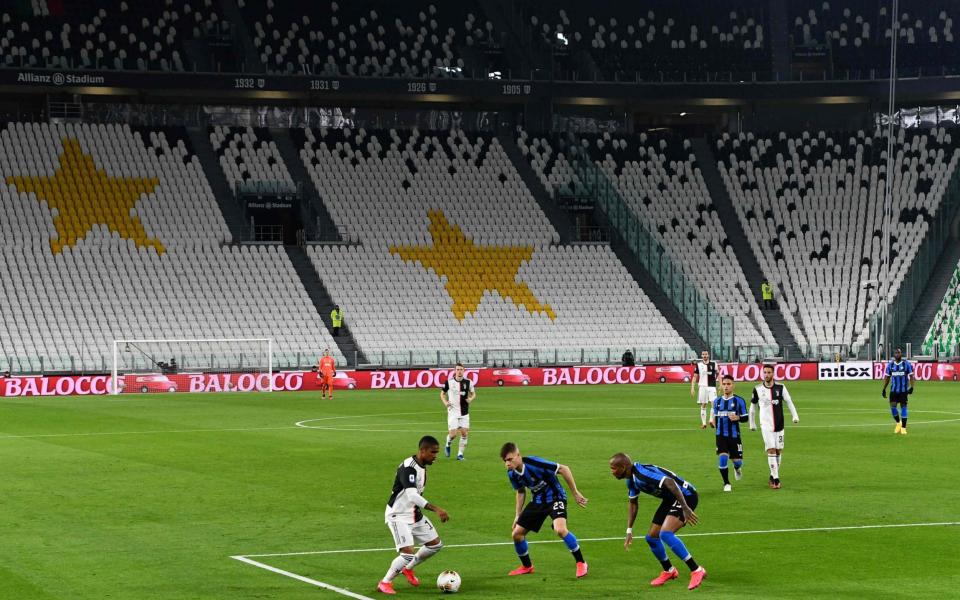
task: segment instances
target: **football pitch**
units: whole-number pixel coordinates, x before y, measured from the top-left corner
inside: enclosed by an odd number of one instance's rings
[[[910,402],[909,436],[896,436],[880,382],[788,383],[802,422],[787,425],[780,490],[767,489],[768,470],[759,432],[744,432],[744,478],[723,494],[711,430],[703,430],[687,384],[663,385],[478,389],[466,462],[441,457],[428,470],[425,498],[449,511],[452,519],[444,525],[430,512],[446,547],[417,570],[423,584],[414,589],[400,576],[395,583],[399,598],[437,597],[436,575],[447,568],[461,573],[463,597],[554,599],[711,596],[736,598],[882,597],[945,598],[960,588],[960,385],[920,382]],[[446,418],[436,390],[339,392],[332,402],[307,393],[130,395],[117,397],[19,398],[0,401],[0,523],[0,599],[297,599],[378,597],[375,587],[395,554],[382,516],[398,463],[414,453],[421,434],[443,438]],[[681,529],[680,537],[709,574],[700,590],[687,591],[688,568],[670,554],[682,577],[656,590],[648,584],[661,571],[642,536],[659,501],[642,495],[633,548],[625,552],[622,541],[627,517],[627,487],[609,474],[607,459],[618,451],[672,469],[698,487],[700,526]],[[504,441],[515,441],[523,451],[568,464],[590,505],[570,508],[568,526],[578,536],[591,573],[576,581],[573,558],[548,527],[529,537],[535,575],[506,577],[519,564],[509,537],[515,499],[497,452]],[[748,399],[752,384],[740,383],[736,391]]]

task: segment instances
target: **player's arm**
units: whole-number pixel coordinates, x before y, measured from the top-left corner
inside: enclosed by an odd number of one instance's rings
[[[738,422],[742,421],[746,418],[748,418],[748,413],[746,405],[743,399],[738,397],[736,414],[732,415],[731,421]]]
[[[625,549],[629,549],[633,540],[633,533],[632,529],[638,513],[638,497],[629,498],[628,505],[628,519],[624,544]]]
[[[522,512],[525,501],[526,494],[524,489],[518,489],[516,492],[515,518],[511,527],[511,531],[516,525]]]
[[[914,385],[916,381],[915,372],[915,368],[914,370],[913,364],[908,362],[909,369],[908,374],[908,394],[912,394],[914,390]]]
[[[466,400],[468,404],[471,403],[475,399],[476,395],[475,385],[472,383],[470,383],[470,390],[468,396]]]
[[[581,494],[577,487],[573,477],[572,472],[567,465],[559,464],[557,473],[561,475],[567,484],[568,488],[574,496],[575,499],[578,505],[585,507],[589,500]]]
[[[696,525],[699,521],[696,514],[687,503],[682,491],[674,480],[669,477],[664,477],[660,485],[664,488],[671,492],[676,500],[681,506],[684,515],[685,523],[692,525]]]
[[[449,518],[448,513],[442,508],[427,501],[418,491],[415,482],[416,473],[411,469],[402,475],[401,480],[405,488],[404,493],[407,495],[411,502],[422,509],[431,511],[436,513],[442,522],[447,522]]]
[[[716,398],[710,405],[709,417],[708,418],[708,422],[711,428],[715,428],[715,416]]]
[[[886,369],[884,381],[881,395],[886,399],[886,394],[888,385],[891,377],[890,375],[891,371],[890,368],[889,363]]]
[[[695,390],[699,380],[699,372],[695,363],[694,364],[693,375],[691,379],[691,385],[690,392],[692,397],[696,398],[696,394]]]
[[[799,417],[792,399],[790,393],[785,386],[783,389],[783,398],[791,414],[793,423],[799,423]]]
[[[440,398],[442,403],[446,408],[450,409],[450,404],[447,398],[448,382],[445,382],[443,387],[440,392]]]
[[[755,406],[758,406],[759,402],[759,396],[757,392],[756,388],[754,388],[748,413],[748,417],[749,429],[752,431],[756,429],[755,419],[754,421]]]

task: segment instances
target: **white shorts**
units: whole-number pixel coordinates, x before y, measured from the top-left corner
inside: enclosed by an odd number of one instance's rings
[[[774,430],[760,427],[764,443],[765,449],[775,449],[779,450],[784,448],[784,431],[774,431]]]
[[[717,387],[699,387],[698,398],[697,400],[698,404],[711,404],[717,397]]]
[[[398,551],[402,548],[422,545],[439,537],[437,531],[427,516],[423,516],[421,520],[415,523],[411,523],[405,520],[398,520],[387,518],[385,521],[394,539],[395,546]]]
[[[448,415],[448,431],[461,428],[469,428],[470,424],[470,419],[469,415],[464,416],[460,416],[450,412]]]

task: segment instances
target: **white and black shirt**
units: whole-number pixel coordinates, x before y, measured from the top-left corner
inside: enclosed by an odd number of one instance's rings
[[[695,372],[698,376],[698,386],[701,387],[717,388],[718,371],[717,363],[714,361],[703,362],[702,360],[694,362]]]
[[[452,377],[444,383],[443,389],[450,405],[450,412],[455,416],[467,416],[469,412],[469,404],[467,400],[473,388],[471,381],[465,377],[459,381]]]
[[[427,503],[422,495],[425,487],[426,479],[426,469],[418,463],[415,456],[411,456],[403,461],[397,468],[391,496],[388,501],[385,513],[386,519],[401,520],[412,524],[423,518],[421,510]]]
[[[797,419],[797,413],[789,393],[783,384],[774,383],[771,387],[767,387],[763,382],[754,388],[751,403],[758,405],[760,426],[764,430],[780,431],[784,430],[784,421],[783,404],[787,404],[793,418]]]

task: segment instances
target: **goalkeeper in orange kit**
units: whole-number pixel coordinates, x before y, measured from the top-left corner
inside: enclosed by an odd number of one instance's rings
[[[329,349],[325,349],[323,355],[319,361],[318,368],[321,393],[322,398],[332,400],[333,396],[335,368],[336,364],[334,359],[330,354]]]

